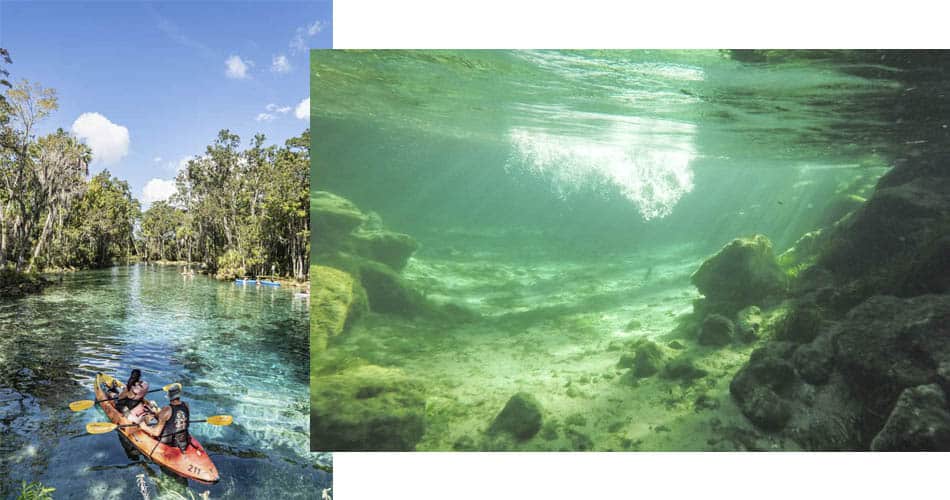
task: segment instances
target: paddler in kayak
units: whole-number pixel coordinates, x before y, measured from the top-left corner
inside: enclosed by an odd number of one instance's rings
[[[141,378],[141,371],[138,369],[133,369],[127,383],[120,393],[114,381],[110,392],[114,393],[118,392],[115,408],[134,423],[138,423],[148,414],[158,410],[152,407],[150,403],[144,399],[149,390],[149,383]]]
[[[146,420],[139,422],[139,427],[148,434],[158,439],[161,443],[176,446],[184,453],[191,439],[188,431],[190,416],[190,411],[187,404],[181,401],[181,385],[176,383],[168,389],[167,394],[169,405],[161,409],[157,416],[157,422],[153,425],[149,425]]]

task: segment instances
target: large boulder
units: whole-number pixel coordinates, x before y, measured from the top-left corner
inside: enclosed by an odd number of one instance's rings
[[[944,391],[934,383],[905,389],[901,394],[885,425],[872,441],[871,449],[875,451],[950,451],[950,413]]]
[[[419,244],[411,237],[405,234],[384,230],[371,230],[367,231],[358,231],[353,235],[357,250],[357,254],[369,259],[385,264],[395,270],[400,271],[405,267],[412,254],[419,248]]]
[[[311,196],[311,219],[312,229],[318,241],[326,241],[326,238],[332,238],[348,234],[367,221],[368,217],[360,211],[358,207],[347,199],[325,191],[314,191]]]
[[[488,430],[489,435],[504,433],[508,434],[518,440],[522,441],[532,438],[542,427],[542,413],[541,406],[533,396],[524,392],[519,392],[511,397],[505,406],[495,418]]]
[[[423,436],[426,427],[425,412],[426,403],[422,384],[398,369],[369,365],[364,365],[345,369],[335,374],[311,377],[311,449],[323,451],[412,451]]]
[[[362,287],[350,274],[340,270],[324,266],[313,265],[310,274],[313,293],[311,300],[311,349],[313,354],[323,352],[326,348],[329,339],[342,333],[352,322],[367,310],[367,299]]]
[[[706,298],[713,310],[727,313],[731,315],[743,307],[752,304],[762,305],[767,299],[782,294],[786,288],[786,276],[777,263],[769,239],[761,234],[752,237],[735,239],[724,247],[715,255],[706,260],[691,277],[691,281]]]
[[[927,293],[944,293],[950,283],[946,269],[932,266],[946,261],[946,254],[940,250],[947,248],[947,243],[939,243],[950,229],[950,177],[916,178],[900,185],[881,184],[865,205],[846,220],[836,226],[827,251],[822,254],[818,262],[841,279],[855,280],[866,296],[887,293],[905,296]],[[910,273],[926,278],[927,270],[939,274],[943,278],[931,281],[907,283],[905,277]],[[920,263],[930,260],[925,266]]]
[[[858,393],[868,395],[883,408],[889,406],[903,389],[937,381],[937,368],[943,360],[950,359],[950,295],[925,295],[911,299],[905,299],[889,296],[874,296],[849,312],[835,338],[836,366],[853,382]]]

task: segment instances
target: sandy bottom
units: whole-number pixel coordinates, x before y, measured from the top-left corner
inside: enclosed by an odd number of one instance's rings
[[[372,314],[357,323],[336,347],[378,365],[398,367],[426,383],[428,428],[417,450],[696,450],[795,449],[795,444],[762,435],[742,416],[728,394],[729,381],[748,358],[755,345],[703,348],[690,339],[676,339],[708,375],[691,383],[652,377],[633,381],[617,364],[630,341],[645,337],[666,345],[679,318],[690,313],[698,293],[688,279],[705,257],[683,246],[644,253],[605,256],[577,261],[538,258],[524,259],[486,252],[457,253],[441,258],[422,256],[413,259],[403,275],[433,301],[460,304],[480,314],[479,320],[451,325]],[[485,431],[511,396],[524,390],[539,400],[545,414],[542,430],[530,440],[520,442],[485,435]]]

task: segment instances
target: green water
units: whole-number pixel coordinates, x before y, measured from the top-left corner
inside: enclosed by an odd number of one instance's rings
[[[331,483],[329,456],[308,452],[308,324],[307,299],[296,296],[293,288],[239,286],[201,276],[182,277],[177,267],[137,265],[69,274],[41,294],[0,304],[0,497],[17,493],[20,480],[37,480],[56,488],[55,498],[140,498],[137,476],[143,473],[151,498],[189,498],[208,491],[211,498],[312,498]],[[96,372],[111,373],[124,380],[132,368],[139,368],[153,387],[181,381],[192,415],[233,414],[234,424],[226,428],[194,423],[192,433],[203,444],[220,471],[221,481],[211,486],[180,480],[134,454],[127,454],[117,434],[85,435],[85,423],[108,420],[98,408],[75,414],[66,407],[71,400],[93,399],[92,386]],[[152,394],[161,405],[164,395]]]
[[[440,451],[471,442],[479,449],[569,450],[746,449],[754,432],[729,399],[728,384],[753,347],[736,347],[701,355],[697,364],[711,375],[695,385],[647,379],[631,387],[620,382],[624,371],[616,367],[624,344],[644,338],[665,342],[699,295],[688,279],[701,262],[735,237],[761,233],[771,239],[776,255],[789,248],[805,233],[834,223],[836,203],[849,196],[866,197],[889,166],[948,152],[947,79],[939,55],[921,53],[829,52],[754,54],[717,51],[314,51],[312,55],[313,186],[350,199],[365,212],[377,212],[386,228],[412,235],[422,245],[401,275],[432,302],[464,306],[479,317],[464,325],[370,313],[330,347],[333,351],[398,369],[425,382],[428,429],[416,448]],[[549,435],[514,444],[485,441],[484,431],[512,393],[532,392],[555,425]],[[795,444],[761,439],[754,447],[794,450]],[[313,246],[330,245],[314,234]]]

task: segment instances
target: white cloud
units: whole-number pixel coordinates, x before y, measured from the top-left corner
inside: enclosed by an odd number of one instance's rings
[[[168,161],[164,167],[169,171],[178,173],[187,167],[187,162],[193,158],[190,156],[186,156],[176,161]]]
[[[167,200],[176,193],[176,185],[174,180],[168,179],[153,178],[148,181],[143,189],[142,196],[142,200],[145,205],[149,205],[154,202]]]
[[[73,123],[71,129],[74,134],[81,139],[93,150],[93,161],[106,165],[114,164],[127,155],[130,141],[128,129],[123,126],[115,124],[101,114],[93,112],[81,114]]]
[[[265,106],[265,109],[270,112],[275,112],[283,114],[287,113],[291,110],[291,106],[281,106],[272,103]]]
[[[325,28],[325,24],[318,20],[317,20],[308,27],[307,32],[310,37],[314,36],[321,32]]]
[[[255,119],[255,120],[259,122],[266,121],[271,121],[277,118],[273,115],[268,113],[259,113]]]
[[[309,120],[310,116],[310,98],[308,97],[300,102],[295,109],[295,114],[296,118],[304,120]]]
[[[307,39],[315,36],[321,32],[326,28],[327,23],[317,20],[307,26],[297,28],[294,36],[291,40],[289,45],[291,50],[291,53],[294,54],[308,50],[308,46]]]
[[[154,162],[158,163],[162,161],[162,157],[158,156],[153,159]]]
[[[291,71],[292,67],[288,59],[284,54],[273,56],[271,70],[277,73],[286,73]]]
[[[248,60],[243,60],[240,56],[232,55],[225,60],[226,70],[226,76],[233,79],[244,79],[249,78],[248,71],[254,65],[252,61]]]

